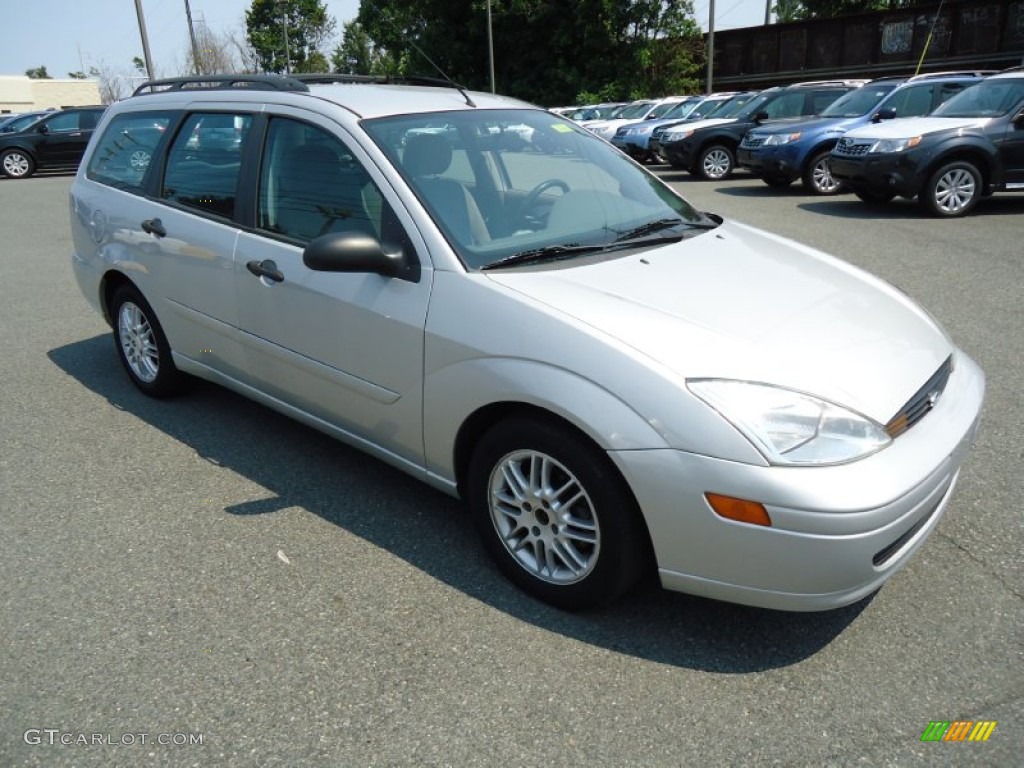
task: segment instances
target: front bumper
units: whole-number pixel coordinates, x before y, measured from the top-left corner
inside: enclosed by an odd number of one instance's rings
[[[954,371],[934,411],[880,452],[853,463],[823,467],[762,467],[721,460],[675,450],[621,451],[610,453],[634,491],[650,532],[664,588],[765,608],[799,611],[827,610],[852,603],[875,591],[902,567],[936,527],[949,502],[961,466],[974,439],[984,395],[984,375],[975,363],[958,351]],[[764,503],[771,518],[772,527],[738,523],[716,516],[703,496],[708,491]]]
[[[695,156],[696,152],[696,148],[691,141],[687,139],[674,142],[662,142],[660,148],[660,154],[664,157],[674,166],[684,168],[689,168],[693,166]]]
[[[909,198],[916,196],[924,184],[917,172],[919,165],[915,160],[913,153],[876,154],[853,157],[833,153],[830,157],[830,166],[832,175],[855,189],[862,189],[889,193]]]
[[[785,148],[768,148],[746,149],[741,147],[737,153],[737,163],[742,167],[747,169],[756,176],[763,177],[782,178],[794,180],[801,176],[801,171],[795,152],[789,151]]]
[[[648,156],[649,152],[647,146],[649,136],[635,137],[637,136],[614,136],[611,140],[612,144],[619,149],[634,158],[642,158]]]

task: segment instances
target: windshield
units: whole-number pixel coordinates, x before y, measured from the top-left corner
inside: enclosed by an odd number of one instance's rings
[[[615,115],[615,119],[633,119],[642,118],[651,109],[651,102],[642,102],[644,103],[633,104],[625,106],[622,110]]]
[[[687,99],[687,100],[677,103],[661,117],[665,119],[684,117],[697,108],[701,101],[700,99]]]
[[[821,112],[821,117],[842,118],[850,118],[863,116],[873,111],[882,100],[897,87],[897,83],[880,85],[866,85],[860,88],[853,90],[842,96]]]
[[[730,116],[742,119],[750,119],[759,112],[763,110],[766,104],[773,100],[782,93],[781,89],[776,91],[766,92],[759,94],[737,113]]]
[[[668,102],[657,106],[648,113],[647,117],[652,119],[664,117],[674,108],[678,106],[681,102]]]
[[[550,251],[562,254],[598,250],[685,236],[712,223],[664,184],[606,142],[566,120],[543,110],[477,110],[397,116],[362,121],[363,127],[409,184],[467,267],[476,269],[527,253]]]
[[[708,116],[712,116],[719,119],[724,118],[731,118],[736,116],[741,112],[745,111],[752,100],[758,98],[758,93],[748,93],[735,96],[724,102],[716,108]]]
[[[1004,115],[1024,101],[1024,78],[997,78],[982,81],[967,88],[938,107],[931,115],[937,117],[991,117]]]
[[[47,113],[35,113],[33,114],[26,114],[7,120],[0,129],[4,133],[17,132],[24,130],[40,120]]]

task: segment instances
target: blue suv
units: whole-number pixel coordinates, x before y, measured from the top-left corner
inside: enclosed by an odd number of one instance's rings
[[[874,122],[901,117],[913,117],[927,114],[952,96],[983,78],[987,72],[956,72],[952,73],[934,73],[910,77],[890,77],[877,79],[841,97],[814,118],[793,118],[753,129],[745,134],[737,155],[737,162],[772,187],[785,187],[800,178],[809,192],[816,195],[832,195],[844,191],[844,184],[832,175],[829,163],[830,153],[845,132]]]

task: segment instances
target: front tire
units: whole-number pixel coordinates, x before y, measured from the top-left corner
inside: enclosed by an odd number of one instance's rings
[[[0,166],[7,177],[14,179],[20,179],[29,177],[34,173],[36,166],[34,159],[27,152],[15,148],[7,150],[0,155]]]
[[[830,151],[822,151],[813,156],[807,165],[802,178],[804,186],[813,194],[820,196],[830,196],[845,191],[844,183],[832,175],[829,161]]]
[[[928,212],[941,217],[950,218],[962,216],[974,208],[983,195],[983,182],[981,172],[972,163],[965,161],[954,161],[941,166],[930,176],[926,184],[919,194],[919,203]]]
[[[635,500],[606,454],[584,437],[566,427],[533,418],[504,420],[490,429],[478,443],[469,467],[466,499],[485,547],[504,575],[529,594],[567,611],[585,609],[613,600],[637,583],[648,561],[648,539]]]
[[[698,175],[705,180],[712,181],[724,180],[730,177],[735,167],[735,158],[731,149],[723,145],[713,145],[706,148],[700,153],[696,167]]]
[[[154,397],[166,397],[179,392],[185,378],[174,364],[166,337],[150,305],[134,286],[123,285],[115,290],[110,307],[113,320],[113,335],[118,356],[134,385],[145,394]]]

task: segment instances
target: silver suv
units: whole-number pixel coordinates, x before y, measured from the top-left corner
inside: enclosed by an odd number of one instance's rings
[[[71,188],[72,265],[83,293],[111,324],[117,353],[132,382],[148,396],[177,392],[188,374],[217,382],[366,451],[468,503],[484,543],[502,571],[532,595],[570,609],[612,600],[655,568],[666,587],[736,602],[793,610],[828,609],[870,594],[902,566],[938,524],[975,431],[983,397],[984,374],[912,300],[867,274],[796,243],[703,213],[610,145],[565,119],[518,101],[450,86],[359,82],[312,83],[267,76],[161,81],[108,109]]]

